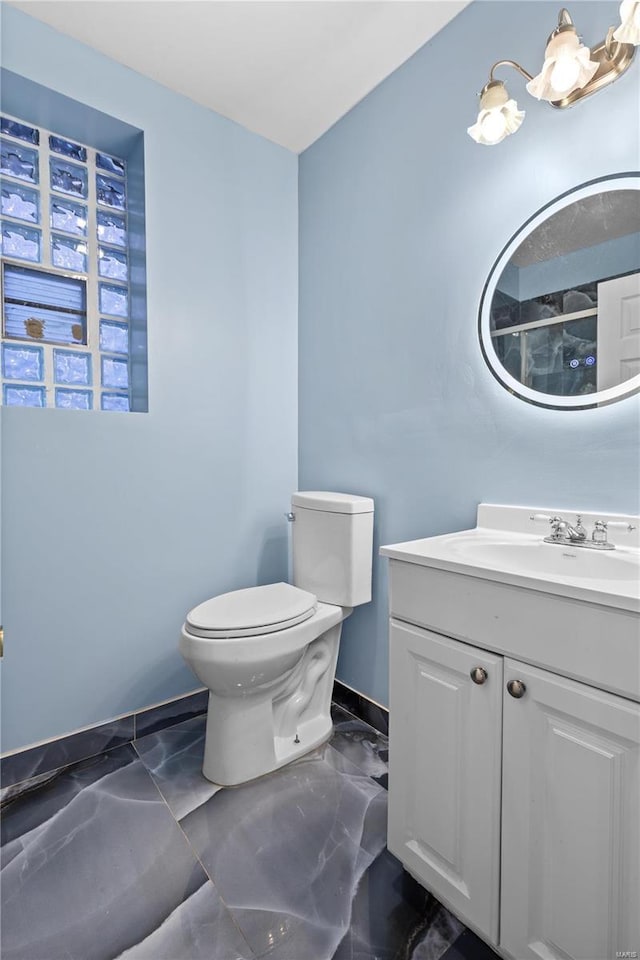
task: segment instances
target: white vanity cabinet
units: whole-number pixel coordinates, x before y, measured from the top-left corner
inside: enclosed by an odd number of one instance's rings
[[[504,667],[505,688],[503,730],[501,945],[517,960],[545,960],[570,957],[579,960],[607,960],[628,951],[640,951],[640,708],[637,703],[505,658]],[[513,681],[524,683],[526,690],[519,700],[509,695],[505,685]]]
[[[505,606],[492,606],[493,613],[462,628],[461,606],[472,578],[391,559],[389,848],[409,871],[504,957],[522,960],[613,960],[631,950],[640,953],[640,705],[634,700],[638,677],[629,676],[629,698],[598,688],[595,674],[588,683],[560,675],[556,662],[543,663],[539,657],[549,638],[537,645],[530,620],[514,639],[514,658],[500,623]],[[444,636],[443,611],[431,588],[431,574],[461,602],[452,612],[453,637]],[[579,658],[582,639],[578,630],[566,639],[570,650]]]
[[[448,904],[463,919],[487,934],[492,943],[497,943],[499,911],[501,753],[503,658],[415,627],[391,621],[390,706],[390,774],[388,846],[412,874]],[[472,683],[471,671],[482,683]]]

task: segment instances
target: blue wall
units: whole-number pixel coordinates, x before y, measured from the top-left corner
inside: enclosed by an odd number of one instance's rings
[[[640,62],[610,88],[564,112],[533,101],[517,74],[505,72],[510,90],[528,114],[520,131],[496,147],[477,146],[465,133],[478,111],[475,93],[481,89],[493,61],[510,56],[532,71],[541,63],[545,40],[556,22],[558,3],[486,1],[469,7],[300,157],[299,467],[301,488],[335,488],[373,496],[376,503],[376,545],[472,527],[478,501],[637,512],[639,508],[638,398],[599,409],[567,413],[536,408],[506,393],[485,366],[477,341],[477,312],[483,286],[495,258],[523,221],[556,196],[586,180],[640,167]],[[386,561],[376,560],[373,604],[357,610],[345,625],[338,674],[343,681],[385,703],[387,699]],[[590,42],[600,41],[617,17],[617,2],[573,3],[570,8],[579,32]]]
[[[283,512],[296,485],[296,442],[299,446],[300,488],[336,488],[376,498],[376,545],[471,526],[479,500],[627,511],[638,511],[638,400],[576,413],[540,410],[506,394],[483,364],[475,333],[482,286],[497,254],[523,221],[555,196],[584,180],[640,167],[639,64],[613,87],[569,111],[555,111],[530,99],[514,73],[509,87],[529,115],[519,133],[493,149],[476,146],[465,133],[477,110],[475,97],[493,61],[507,55],[534,69],[557,14],[557,3],[485,0],[470,7],[300,157],[299,236],[296,157],[8,7],[3,7],[3,66],[145,130],[150,413],[127,415],[2,408],[2,597],[6,644],[3,672],[3,749],[10,749],[146,706],[197,686],[176,651],[183,612],[216,592],[287,576]],[[386,561],[375,561],[375,602],[357,610],[344,628],[339,677],[384,703],[387,696]],[[617,2],[573,4],[578,30],[595,42],[617,18]],[[298,243],[300,256],[299,356],[297,352]],[[298,369],[300,430],[297,438]]]
[[[198,684],[176,651],[181,621],[190,606],[221,591],[287,577],[285,511],[297,482],[297,157],[5,5],[2,11],[2,63],[8,69],[144,130],[145,143],[149,360],[149,414],[126,414],[2,408],[2,605],[6,652],[2,666],[4,751],[51,737],[193,690]]]

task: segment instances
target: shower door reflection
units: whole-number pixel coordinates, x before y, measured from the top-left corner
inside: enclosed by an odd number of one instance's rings
[[[593,309],[566,316],[560,321],[552,318],[520,325],[495,332],[494,339],[496,354],[509,373],[523,384],[537,391],[558,396],[576,396],[595,393],[597,388],[597,311]]]

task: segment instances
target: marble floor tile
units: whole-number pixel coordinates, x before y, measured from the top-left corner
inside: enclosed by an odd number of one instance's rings
[[[88,760],[7,788],[2,793],[2,960],[328,960],[494,960],[496,956],[404,871],[400,863],[386,849],[388,743],[386,736],[333,705],[334,734],[330,743],[272,774],[235,788],[221,788],[201,775],[206,717],[195,717]]]
[[[0,778],[3,788],[20,782],[100,754],[131,741],[134,734],[134,719],[132,715],[60,738],[44,744],[3,757],[0,761]]]
[[[252,960],[254,955],[235,926],[211,882],[207,880],[201,887],[171,913],[160,926],[140,942],[125,950],[114,960],[185,960]]]
[[[206,720],[206,716],[200,716],[164,729],[135,741],[134,746],[176,819],[180,820],[223,788],[208,781],[202,773]]]
[[[442,960],[501,960],[496,953],[470,930],[463,928],[463,932],[455,942],[443,956]]]
[[[362,875],[386,845],[386,792],[343,756],[328,746],[270,775],[237,788],[222,790],[186,816],[180,823],[235,920],[256,955],[279,960],[330,960],[349,927],[352,901]]]
[[[399,861],[385,849],[367,871],[360,882],[353,904],[350,926],[334,955],[333,960],[428,960],[438,960],[459,935],[463,926],[423,888],[404,871]]]
[[[366,723],[354,717],[335,704],[332,708],[332,717],[334,724],[334,731],[331,741],[332,747],[347,757],[365,773],[386,787],[388,783],[388,738]]]
[[[231,960],[253,956],[131,745],[127,745],[63,770],[43,784],[25,782],[21,791],[12,793],[3,803],[1,860],[2,902],[2,960],[111,960],[122,955],[147,957],[145,943],[153,942],[153,960],[186,960],[206,956]],[[199,936],[203,924],[215,928],[217,953],[204,954]]]
[[[430,918],[428,925],[416,942],[411,955],[411,960],[438,960],[445,955],[447,951],[457,940],[465,928],[461,922],[443,906],[439,906],[438,910],[434,916]]]

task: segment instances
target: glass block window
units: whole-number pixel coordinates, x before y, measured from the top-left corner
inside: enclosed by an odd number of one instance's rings
[[[128,198],[126,161],[15,117],[0,117],[1,175],[2,302],[1,395],[3,404],[86,410],[130,411],[130,340],[130,253],[128,245]]]

